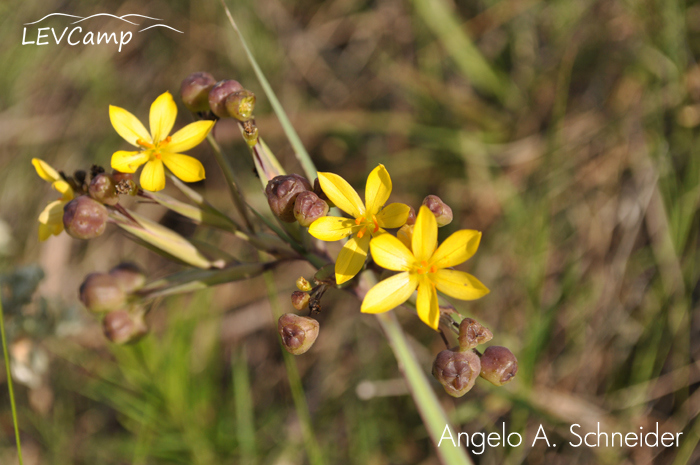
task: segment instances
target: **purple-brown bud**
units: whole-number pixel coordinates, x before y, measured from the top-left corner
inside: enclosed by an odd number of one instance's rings
[[[308,317],[304,317],[289,313],[283,315],[278,321],[278,332],[282,340],[284,348],[289,352],[295,355],[300,355],[308,351],[317,339],[320,327],[318,321]]]
[[[181,98],[186,107],[193,113],[209,111],[209,93],[216,83],[216,81],[210,73],[204,72],[195,72],[184,79],[181,84],[180,93]]]
[[[472,389],[481,370],[481,365],[478,355],[472,351],[458,352],[451,350],[445,350],[439,353],[433,364],[432,375],[440,382],[447,393],[454,397],[461,397]]]
[[[85,278],[79,289],[79,296],[81,301],[89,311],[96,313],[100,313],[118,309],[126,303],[126,295],[123,289],[119,285],[115,277],[102,273],[92,273]]]
[[[134,196],[138,193],[138,187],[135,182],[133,173],[122,173],[114,169],[111,176],[115,184],[115,188],[118,194],[124,195],[128,194]]]
[[[107,210],[104,205],[88,196],[80,196],[67,203],[64,207],[63,223],[66,231],[70,236],[79,239],[91,239],[99,236],[104,233],[108,217]]]
[[[115,206],[119,201],[119,196],[116,189],[116,185],[112,178],[105,173],[99,173],[91,181],[88,190],[90,197],[104,204]]]
[[[131,263],[121,263],[110,270],[109,275],[113,277],[125,293],[130,294],[136,291],[145,285],[146,277],[139,267]]]
[[[319,198],[314,192],[307,191],[299,194],[296,198],[294,208],[294,216],[301,226],[308,227],[317,219],[326,216],[329,210],[329,207],[327,203]]]
[[[292,293],[291,298],[292,304],[295,309],[300,311],[304,309],[309,305],[310,297],[308,293],[300,291],[296,291]]]
[[[435,216],[439,227],[447,225],[451,223],[453,219],[453,214],[451,208],[441,200],[438,196],[432,195],[428,195],[423,201],[422,205],[427,206]]]
[[[416,220],[416,212],[414,208],[412,207],[410,207],[409,214],[408,216],[405,224],[408,225],[414,225]]]
[[[228,96],[225,101],[225,107],[228,115],[240,121],[245,122],[251,119],[252,117],[256,99],[255,95],[251,92],[245,89],[233,93]]]
[[[244,89],[239,82],[234,80],[222,80],[215,84],[209,93],[208,100],[211,111],[220,118],[226,118],[230,116],[226,108],[226,100],[230,95]]]
[[[123,309],[110,312],[103,318],[103,331],[106,337],[112,342],[120,345],[136,341],[148,333],[148,327],[145,322],[143,312],[140,308],[137,312],[132,312]]]
[[[500,386],[505,384],[512,380],[516,375],[518,368],[518,363],[516,357],[510,350],[505,347],[499,346],[491,346],[486,349],[481,357],[481,371],[480,376],[495,385]]]
[[[458,338],[460,351],[466,351],[474,348],[491,340],[493,336],[492,332],[487,328],[483,326],[475,320],[470,318],[464,318],[460,324],[459,329],[459,334]]]
[[[278,176],[269,181],[265,190],[269,205],[271,210],[281,221],[290,223],[295,221],[294,210],[295,202],[298,195],[303,192],[311,190],[311,186],[305,177],[295,174]]]

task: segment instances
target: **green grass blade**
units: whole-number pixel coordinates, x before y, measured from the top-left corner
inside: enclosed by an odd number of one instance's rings
[[[4,323],[4,314],[1,296],[0,297],[0,335],[1,333],[5,365],[6,367],[8,388],[11,406],[12,415],[18,454],[19,464],[23,465],[23,458],[21,449],[21,445],[16,407],[13,387],[8,348]]]
[[[253,401],[249,376],[248,372],[247,353],[244,345],[236,355],[233,362],[233,383],[235,403],[237,437],[240,450],[241,463],[247,465],[254,465],[257,461],[256,443]]]
[[[284,110],[276,95],[254,57],[249,47],[224,1],[225,0],[221,0],[222,5],[234,30],[237,34],[240,40],[253,69],[279,120],[287,137],[293,148],[297,159],[301,165],[308,179],[311,180],[315,179],[317,171],[315,166]]]

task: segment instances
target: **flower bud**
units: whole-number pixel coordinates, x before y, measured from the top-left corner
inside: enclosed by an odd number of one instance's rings
[[[300,311],[308,306],[310,300],[310,296],[305,292],[300,291],[296,291],[292,293],[291,298],[292,304],[295,309]]]
[[[510,350],[505,347],[499,346],[491,346],[486,349],[481,357],[481,371],[480,376],[495,385],[500,386],[505,384],[515,377],[518,369],[518,365],[516,357]]]
[[[289,313],[283,315],[278,321],[278,331],[284,346],[287,351],[295,355],[301,355],[309,350],[317,338],[320,327],[318,321],[308,317],[304,317]]]
[[[286,175],[278,176],[269,181],[265,190],[269,205],[271,210],[281,221],[289,223],[295,222],[294,209],[296,198],[300,193],[311,190],[309,182],[303,177],[296,174]]]
[[[103,318],[103,331],[106,337],[112,342],[119,345],[136,341],[149,332],[144,319],[143,311],[132,312],[122,309],[110,312]]]
[[[245,89],[233,93],[228,96],[225,101],[225,106],[227,114],[240,121],[245,122],[251,119],[252,117],[256,99],[255,95],[251,92]]]
[[[135,196],[138,192],[138,187],[135,182],[133,173],[122,173],[114,169],[111,176],[115,184],[115,188],[118,194]]]
[[[438,196],[432,195],[428,195],[423,201],[422,205],[427,206],[435,216],[439,227],[447,225],[451,223],[453,219],[453,214],[451,208],[442,201]]]
[[[294,216],[301,226],[308,227],[317,219],[326,216],[329,210],[329,206],[314,193],[315,192],[307,191],[299,194],[296,198],[294,208]]]
[[[416,220],[416,212],[414,208],[412,207],[410,207],[409,214],[408,216],[405,224],[408,225],[414,225]]]
[[[117,279],[113,276],[102,273],[92,273],[87,276],[79,288],[79,297],[81,301],[90,312],[97,313],[106,312],[120,308],[126,303],[126,295],[123,289],[119,285]]]
[[[311,283],[302,276],[297,279],[296,284],[297,288],[301,291],[306,292],[312,291],[312,287]]]
[[[481,365],[478,355],[472,351],[458,352],[451,350],[445,350],[439,353],[433,364],[432,375],[440,382],[447,393],[454,397],[460,397],[467,393],[473,387],[481,369]]]
[[[115,183],[111,177],[104,173],[100,173],[91,180],[88,190],[90,197],[102,203],[109,205],[116,205],[119,201],[119,197],[117,192]]]
[[[410,250],[412,250],[412,240],[414,229],[414,224],[404,224],[397,232],[397,238]]]
[[[72,200],[64,206],[63,224],[66,231],[70,236],[79,239],[91,239],[99,236],[104,233],[108,216],[107,210],[104,205],[89,197],[83,195]]]
[[[193,113],[210,111],[208,97],[211,90],[217,82],[210,73],[204,72],[195,72],[184,79],[181,84],[180,93],[181,98],[186,107]]]
[[[483,344],[491,340],[493,336],[492,332],[487,328],[483,326],[475,320],[470,318],[464,318],[460,324],[459,329],[459,334],[458,338],[460,351],[466,351],[474,348],[478,345]]]
[[[145,285],[146,277],[139,267],[131,263],[121,263],[109,271],[109,275],[113,277],[124,292],[130,294],[136,291]]]
[[[234,80],[223,80],[216,83],[211,89],[208,96],[208,100],[211,111],[220,118],[226,118],[230,116],[226,108],[226,100],[230,95],[243,89],[240,83]]]

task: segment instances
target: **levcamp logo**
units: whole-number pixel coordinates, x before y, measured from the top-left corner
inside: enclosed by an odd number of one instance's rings
[[[100,13],[85,17],[60,13],[51,13],[37,21],[24,24],[22,45],[34,45],[38,46],[54,44],[60,46],[65,37],[65,44],[75,46],[80,44],[87,45],[105,45],[112,44],[118,47],[118,52],[122,51],[123,46],[129,43],[133,36],[132,31],[91,31],[88,24],[84,22],[96,17],[106,16],[117,19],[134,26],[142,26],[135,22],[139,18],[156,21],[162,20],[137,14],[129,14],[118,16],[106,13]],[[53,16],[58,16],[79,19],[62,28],[42,27],[34,26]],[[140,33],[154,28],[163,27],[179,33],[184,33],[163,23],[157,23],[136,31]],[[125,18],[137,17],[133,21]],[[79,23],[84,23],[79,26],[72,26]]]

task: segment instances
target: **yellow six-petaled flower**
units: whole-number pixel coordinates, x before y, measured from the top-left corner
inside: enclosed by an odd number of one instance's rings
[[[365,205],[357,193],[342,177],[332,173],[318,173],[320,185],[326,195],[337,207],[350,215],[352,219],[328,216],[320,218],[310,225],[309,234],[323,241],[336,241],[352,235],[341,251],[335,264],[336,283],[341,284],[353,278],[362,268],[366,259],[371,238],[385,233],[384,228],[399,228],[407,221],[410,208],[406,204],[394,203],[384,206],[392,191],[392,181],[384,165],[380,165],[368,175],[365,191]]]
[[[364,298],[361,309],[362,313],[379,313],[388,311],[402,304],[418,289],[416,308],[420,319],[434,329],[438,328],[440,313],[436,289],[454,298],[465,300],[474,300],[488,294],[489,290],[475,277],[465,272],[448,269],[469,259],[477,250],[481,236],[480,232],[472,230],[461,230],[453,233],[437,248],[437,223],[434,215],[427,207],[422,206],[417,216],[412,238],[411,251],[399,239],[389,234],[384,234],[374,239],[370,246],[373,259],[380,266],[400,273],[382,281],[371,288]]]
[[[58,191],[61,195],[60,199],[48,204],[39,216],[39,237],[40,241],[44,241],[52,235],[58,235],[64,230],[63,221],[64,206],[74,198],[73,188],[62,178],[58,172],[47,163],[37,158],[33,158],[32,163],[38,175],[46,181],[51,183],[53,188]]]
[[[140,177],[140,183],[143,190],[158,191],[165,187],[165,179],[164,164],[177,177],[186,182],[195,182],[204,179],[205,175],[203,166],[197,159],[180,153],[196,146],[204,140],[214,125],[214,121],[200,121],[189,124],[169,137],[177,115],[177,107],[170,93],[166,91],[156,99],[151,106],[149,116],[150,134],[136,117],[125,109],[110,105],[109,112],[111,123],[119,135],[132,145],[139,147],[140,151],[117,151],[112,155],[111,167],[121,172],[134,173],[140,166],[145,164]]]

